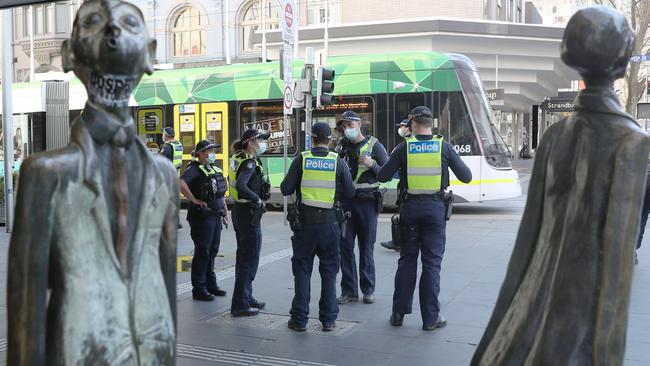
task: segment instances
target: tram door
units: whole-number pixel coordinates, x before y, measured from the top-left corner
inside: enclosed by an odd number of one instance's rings
[[[199,104],[186,104],[174,106],[174,128],[183,147],[183,163],[181,171],[193,160],[191,153],[199,140],[207,139],[221,146],[216,150],[216,156],[217,160],[216,165],[224,170],[224,175],[227,175],[228,165],[228,107],[227,103],[203,103]]]

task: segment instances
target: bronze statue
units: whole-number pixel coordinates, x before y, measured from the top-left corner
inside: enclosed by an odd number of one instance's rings
[[[82,5],[76,17],[70,41],[63,45],[62,54],[65,71],[73,70],[86,87],[88,101],[81,116],[73,123],[70,144],[64,148],[32,156],[25,161],[21,169],[15,223],[9,251],[8,290],[8,365],[173,365],[175,361],[176,327],[175,268],[179,193],[176,173],[170,162],[151,154],[136,134],[128,102],[132,89],[144,74],[153,72],[152,61],[156,44],[149,38],[142,14],[134,5],[118,0],[89,0]]]
[[[576,98],[575,111],[570,117],[551,126],[545,134],[537,151],[526,206],[505,280],[489,324],[472,360],[472,365],[622,365],[625,351],[625,341],[634,253],[645,186],[645,179],[650,143],[648,136],[621,107],[612,83],[623,76],[635,42],[635,36],[623,14],[611,8],[599,6],[581,9],[570,20],[565,31],[561,52],[562,60],[581,74],[587,86]]]

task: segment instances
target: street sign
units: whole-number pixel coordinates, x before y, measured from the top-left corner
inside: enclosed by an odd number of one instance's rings
[[[634,55],[631,57],[629,62],[632,63],[639,63],[645,61],[650,61],[650,54],[645,54],[647,55]]]
[[[293,88],[292,84],[287,84],[285,85],[284,94],[284,114],[288,115],[292,114],[293,108]]]
[[[650,118],[650,103],[638,103],[637,106],[637,118]]]
[[[284,95],[284,115],[291,115],[293,112],[293,61],[294,25],[295,27],[294,14],[295,5],[294,0],[281,0],[281,7],[283,10],[283,16],[281,16],[283,45],[282,60],[282,73],[285,84]]]
[[[52,3],[55,1],[53,0],[0,0],[0,9],[7,8],[22,6],[28,5],[32,5],[42,3]]]

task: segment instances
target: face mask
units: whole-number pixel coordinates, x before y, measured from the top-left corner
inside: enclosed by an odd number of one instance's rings
[[[256,154],[258,155],[262,155],[267,149],[267,143],[265,142],[260,142],[258,147],[256,149]]]
[[[411,132],[408,130],[404,131],[403,129],[399,129],[398,132],[399,136],[403,137],[407,137],[411,135]]]
[[[359,129],[357,128],[346,128],[344,132],[346,137],[351,140],[355,140],[359,135]]]
[[[216,155],[214,153],[210,153],[208,156],[207,161],[210,164],[214,164],[216,160]]]

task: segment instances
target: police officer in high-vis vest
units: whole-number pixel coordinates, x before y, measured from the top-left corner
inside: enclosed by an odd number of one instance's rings
[[[441,264],[445,246],[446,219],[445,214],[444,191],[449,185],[449,167],[461,182],[468,183],[472,180],[471,172],[450,144],[443,141],[443,136],[433,135],[433,113],[426,107],[415,107],[410,114],[413,135],[394,149],[388,161],[379,171],[378,178],[380,182],[388,182],[399,170],[401,179],[405,181],[406,196],[400,208],[400,222],[402,226],[401,249],[395,281],[392,312],[390,323],[394,326],[401,326],[405,314],[410,314],[417,275],[417,257],[421,253],[422,270],[419,287],[420,306],[424,330],[433,330],[446,325],[446,320],[440,313],[440,305],[438,300]]]
[[[383,199],[376,176],[380,167],[387,161],[388,156],[384,147],[375,137],[363,135],[361,131],[361,120],[359,115],[352,111],[345,111],[339,121],[345,137],[341,140],[337,149],[338,154],[349,166],[356,190],[354,198],[344,201],[344,209],[351,213],[351,218],[346,222],[341,242],[341,296],[338,300],[339,304],[358,301],[358,292],[359,286],[363,295],[363,302],[369,304],[374,302],[375,279],[375,269],[373,252],[376,239],[377,221],[380,208]],[[359,251],[359,271],[357,276],[356,262],[354,252],[356,238],[358,239]]]
[[[201,140],[197,144],[193,154],[195,158],[183,173],[180,180],[180,189],[183,194],[190,202],[187,217],[191,230],[191,237],[194,243],[194,253],[191,270],[192,293],[195,300],[210,301],[214,300],[214,296],[225,296],[227,292],[219,288],[214,271],[214,261],[219,249],[222,223],[227,225],[227,207],[224,201],[224,195],[227,190],[227,183],[220,168],[216,164],[216,158],[215,154],[217,145],[207,140]]]
[[[255,129],[248,129],[242,135],[240,140],[234,143],[235,154],[231,157],[230,172],[230,195],[235,202],[232,212],[232,217],[237,243],[235,277],[235,283],[231,307],[231,314],[236,317],[257,315],[259,311],[265,307],[265,303],[255,299],[252,294],[252,283],[255,278],[258,267],[262,241],[261,220],[262,215],[265,211],[265,203],[270,197],[270,184],[264,172],[262,162],[259,157],[267,148],[267,140],[271,134]]]
[[[163,145],[162,145],[159,153],[169,159],[177,170],[181,168],[183,157],[183,145],[178,141],[174,140],[175,134],[173,128],[167,127],[162,130]]]
[[[281,193],[286,196],[296,193],[298,217],[289,218],[294,232],[292,239],[293,254],[292,264],[295,286],[295,294],[290,312],[291,318],[288,323],[288,327],[296,331],[305,331],[309,313],[310,291],[310,280],[315,256],[319,257],[319,270],[321,277],[321,293],[319,317],[324,332],[334,330],[339,308],[336,301],[336,278],[339,268],[339,248],[341,233],[340,224],[342,213],[339,203],[342,198],[351,199],[354,195],[355,190],[347,164],[336,154],[328,150],[331,133],[331,127],[325,123],[315,123],[312,128],[312,150],[304,152],[292,162],[289,170],[281,184]]]

